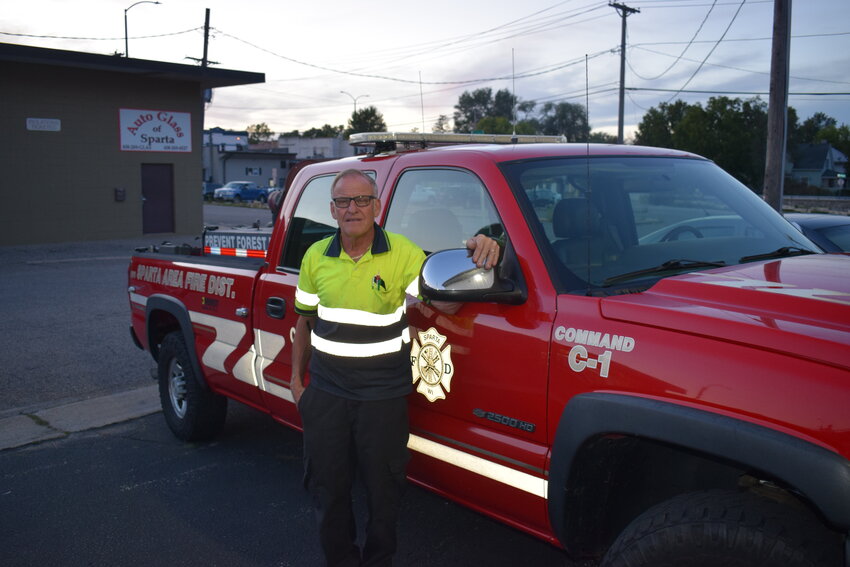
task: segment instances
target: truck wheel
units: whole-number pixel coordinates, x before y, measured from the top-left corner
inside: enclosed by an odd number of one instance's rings
[[[678,496],[652,508],[634,520],[618,537],[605,556],[599,567],[669,567],[686,565],[690,567],[835,567],[841,564],[841,548],[837,538],[823,528],[814,514],[800,505],[785,503],[750,492],[715,490]]]
[[[241,203],[242,201],[242,200],[241,196],[237,195],[235,195],[233,199],[233,202],[237,204]]]
[[[193,370],[183,336],[178,332],[172,332],[166,336],[161,345],[158,361],[158,372],[160,401],[167,424],[175,436],[184,441],[199,441],[208,440],[216,436],[224,425],[227,409],[227,399],[204,389],[198,382]]]

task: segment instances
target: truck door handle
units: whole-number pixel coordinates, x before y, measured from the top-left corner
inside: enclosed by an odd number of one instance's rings
[[[278,297],[269,297],[266,304],[266,312],[268,316],[277,319],[284,319],[286,308],[286,300]]]

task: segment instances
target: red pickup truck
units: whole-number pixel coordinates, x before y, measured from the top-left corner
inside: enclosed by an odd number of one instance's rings
[[[421,298],[462,302],[457,314],[440,313],[420,298],[409,298],[412,380],[409,480],[562,548],[573,557],[600,557],[603,565],[847,565],[850,524],[850,256],[824,254],[752,192],[708,160],[684,152],[645,147],[548,143],[458,143],[460,136],[382,134],[354,136],[355,141],[376,144],[371,153],[310,165],[299,172],[289,189],[263,259],[139,252],[128,267],[133,340],[155,358],[165,419],[178,439],[209,439],[223,427],[228,397],[253,407],[294,428],[301,427],[289,388],[294,327],[294,295],[302,256],[310,244],[336,231],[329,204],[331,179],[344,168],[358,168],[375,177],[382,202],[380,225],[411,238],[429,253],[420,277]],[[477,270],[461,248],[465,238],[478,232],[502,239],[505,248],[497,270]]]

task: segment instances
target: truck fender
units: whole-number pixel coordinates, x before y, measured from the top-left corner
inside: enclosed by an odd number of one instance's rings
[[[161,337],[156,336],[158,331],[151,323],[152,319],[151,314],[157,311],[162,311],[167,313],[175,319],[184,338],[194,374],[200,386],[205,390],[209,389],[206,383],[202,369],[196,353],[194,332],[188,310],[184,304],[177,299],[166,295],[154,294],[149,297],[146,303],[147,338],[150,351],[156,361],[158,360]]]
[[[577,458],[583,446],[594,439],[615,436],[622,436],[648,439],[684,448],[772,475],[804,495],[833,526],[846,533],[850,528],[850,467],[847,460],[840,455],[825,448],[791,435],[738,419],[673,403],[622,394],[588,393],[574,396],[564,407],[554,438],[549,479],[548,501],[550,522],[555,533],[565,547],[573,540],[567,518],[580,514],[581,510],[569,508],[578,500],[575,493],[582,488],[571,484],[571,475],[578,465]]]

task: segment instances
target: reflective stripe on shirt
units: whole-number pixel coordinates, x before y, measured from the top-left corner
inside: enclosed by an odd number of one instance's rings
[[[308,293],[297,287],[296,286],[295,296],[295,300],[300,303],[306,306],[314,307],[318,306],[319,302],[319,298],[318,294]]]
[[[318,317],[323,320],[336,323],[362,325],[366,326],[379,327],[389,326],[400,321],[405,313],[405,305],[400,306],[394,313],[384,314],[377,314],[366,311],[346,308],[331,308],[318,305]]]
[[[346,343],[327,340],[316,335],[315,332],[311,333],[311,344],[317,350],[334,356],[364,358],[400,352],[404,345],[410,343],[410,335],[409,328],[405,328],[401,336],[381,342],[373,343]]]

